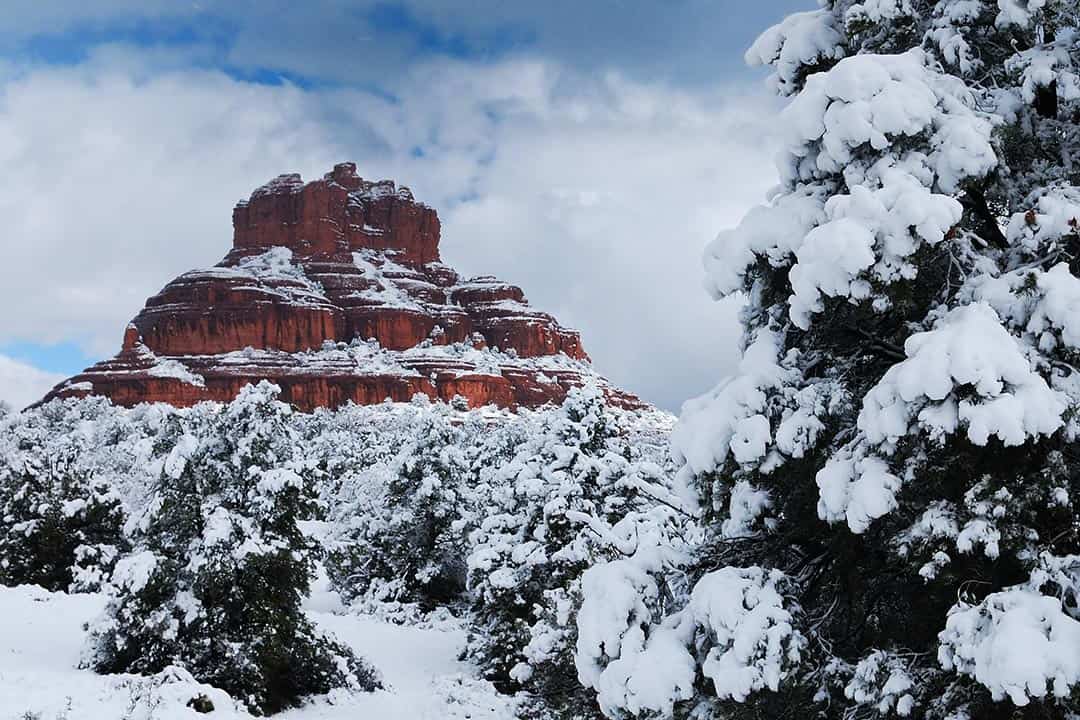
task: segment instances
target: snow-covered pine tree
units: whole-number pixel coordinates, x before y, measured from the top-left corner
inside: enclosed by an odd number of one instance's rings
[[[363,595],[375,600],[415,603],[426,609],[458,600],[465,588],[465,528],[468,511],[463,493],[467,490],[471,474],[464,438],[445,413],[429,407],[418,407],[416,420],[411,426],[412,438],[403,444],[389,465],[372,468],[379,488],[367,482],[356,502],[343,504],[334,512],[335,524],[344,529],[332,541],[326,564],[332,583],[348,599]]]
[[[53,591],[93,591],[99,588],[125,544],[122,530],[125,518],[120,496],[107,484],[95,479],[90,472],[79,467],[68,452],[51,457],[38,445],[20,453],[21,467],[4,466],[0,471],[0,585],[36,584]]]
[[[304,696],[342,687],[373,688],[375,675],[347,649],[316,631],[300,606],[308,592],[315,549],[297,525],[308,514],[312,500],[305,476],[309,468],[300,459],[290,408],[276,400],[280,389],[265,382],[245,388],[234,402],[218,407],[206,405],[195,408],[164,463],[157,492],[133,532],[137,550],[118,561],[111,581],[109,606],[93,631],[88,663],[100,672],[156,673],[171,665],[182,665],[197,679],[224,690],[258,712],[272,713],[296,704]]]
[[[511,460],[484,474],[477,489],[479,524],[470,537],[474,547],[468,559],[470,588],[474,595],[473,630],[469,650],[490,680],[505,691],[523,689],[537,700],[531,711],[542,717],[585,718],[598,716],[595,702],[578,681],[572,658],[578,634],[574,619],[582,600],[582,576],[592,565],[635,553],[639,544],[638,526],[659,505],[654,498],[670,499],[662,468],[653,463],[635,459],[620,437],[616,421],[598,387],[571,390],[562,407],[537,415],[538,424]],[[653,525],[664,525],[675,511],[661,505]]]
[[[773,66],[772,86],[791,99],[781,119],[786,148],[779,164],[781,183],[769,200],[707,248],[708,286],[717,298],[745,292],[745,353],[737,372],[708,394],[687,404],[673,439],[688,487],[700,498],[709,532],[699,556],[699,578],[680,610],[661,622],[612,619],[607,666],[587,678],[611,716],[690,713],[695,717],[770,717],[1070,718],[1080,709],[1080,487],[1076,444],[1080,398],[1080,7],[1075,0],[822,0],[819,9],[791,16],[765,33],[748,52],[748,61]]]

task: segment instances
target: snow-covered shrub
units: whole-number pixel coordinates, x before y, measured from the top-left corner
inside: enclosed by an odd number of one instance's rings
[[[1080,619],[1070,558],[1080,555],[1080,528],[1073,517],[1080,492],[1075,446],[1080,424],[1080,164],[1080,6],[1073,0],[822,0],[819,9],[791,16],[764,34],[746,55],[750,63],[772,65],[774,90],[791,99],[781,118],[785,147],[779,158],[780,184],[768,201],[707,247],[707,288],[717,299],[744,293],[744,355],[735,373],[703,397],[687,402],[673,437],[681,485],[700,505],[705,531],[689,569],[698,583],[658,615],[655,570],[622,564],[609,571],[620,592],[605,589],[611,621],[577,657],[608,716],[763,717],[1072,718],[1080,702],[1076,629]],[[723,683],[704,682],[721,661],[702,641],[699,609],[706,596],[731,611],[724,628],[752,605],[724,602],[755,568],[775,582],[776,603],[766,603],[757,653],[737,652]]]
[[[119,496],[113,488],[78,467],[66,456],[47,458],[33,452],[34,458],[26,457],[22,469],[9,467],[0,470],[0,585],[36,584],[50,590],[92,591],[98,589],[110,572],[118,554],[125,546],[122,530],[125,516]]]
[[[236,402],[176,409],[160,405],[121,409],[99,398],[58,401],[0,419],[0,491],[32,485],[37,493],[94,493],[88,504],[64,503],[74,524],[95,516],[86,509],[105,503],[121,552],[113,569],[106,544],[77,528],[62,537],[81,545],[77,560],[105,580],[108,611],[94,626],[85,662],[103,671],[144,673],[147,683],[182,666],[199,682],[226,691],[255,710],[268,712],[339,684],[372,685],[372,673],[314,630],[300,611],[315,561],[325,560],[338,590],[358,612],[376,608],[400,621],[430,611],[475,614],[470,650],[505,690],[527,689],[522,714],[597,714],[597,707],[582,680],[586,645],[600,668],[609,660],[587,631],[579,635],[579,614],[595,617],[594,630],[608,620],[603,567],[613,572],[624,562],[649,578],[656,589],[649,606],[658,619],[688,590],[682,570],[690,516],[670,490],[669,415],[610,407],[595,388],[575,392],[565,406],[518,413],[417,400],[303,413],[291,412],[266,385],[247,389]],[[51,551],[50,543],[31,542],[5,553],[39,573],[49,564],[23,553]],[[58,504],[49,502],[15,503],[16,511],[52,512]],[[472,591],[463,590],[472,558]],[[513,588],[499,584],[511,576],[521,583]]]
[[[649,459],[635,456],[617,424],[619,416],[607,407],[602,393],[593,386],[571,392],[562,407],[535,415],[536,423],[512,459],[483,473],[477,490],[479,525],[471,532],[472,551],[468,558],[469,586],[473,596],[473,632],[468,651],[491,680],[505,690],[524,688],[548,711],[575,718],[596,714],[592,699],[584,692],[572,660],[578,633],[577,615],[583,599],[583,575],[595,564],[654,550],[659,543],[647,536],[673,532],[677,511],[661,503],[673,502],[664,468]]]
[[[640,563],[620,560],[588,570],[586,576],[587,600],[578,619],[579,635],[576,658],[582,682],[595,689],[601,707],[608,716],[672,716],[676,703],[691,700],[700,687],[699,676],[718,698],[744,702],[751,694],[766,689],[774,691],[798,665],[807,640],[795,627],[795,618],[783,593],[790,582],[782,573],[755,567],[744,568],[726,567],[706,575],[697,582],[682,609],[663,617],[654,578],[642,572]]]
[[[297,524],[308,515],[312,501],[308,468],[298,450],[298,436],[288,407],[276,400],[278,388],[265,382],[246,387],[235,401],[225,406],[200,406],[172,426],[176,441],[163,462],[153,496],[142,514],[133,518],[131,532],[135,550],[118,561],[109,583],[109,607],[93,628],[86,662],[100,672],[156,673],[171,665],[182,665],[198,680],[224,690],[260,712],[271,713],[295,704],[304,696],[342,687],[373,688],[377,682],[372,671],[341,645],[317,632],[300,607],[308,591],[315,549]]]
[[[116,491],[127,508],[136,507],[145,501],[151,481],[157,474],[155,447],[171,419],[180,412],[166,405],[141,405],[130,409],[114,406],[105,398],[90,397],[83,399],[58,400],[0,418],[0,472],[22,472],[27,466],[46,467],[53,461],[62,458],[67,467]]]
[[[124,496],[133,495],[148,473],[147,436],[156,433],[162,412],[150,410],[122,411],[101,398],[58,401],[40,407],[0,417],[0,582],[7,584],[36,583],[54,590],[91,591],[98,587],[125,543],[122,528],[128,507]]]
[[[375,600],[416,603],[427,609],[457,601],[465,588],[465,558],[467,551],[464,529],[469,511],[464,496],[470,486],[471,472],[464,435],[444,413],[425,407],[412,425],[413,437],[400,445],[397,454],[387,464],[374,464],[359,481],[361,492],[352,492],[353,502],[337,504],[332,516],[336,531],[326,563],[332,582],[347,600],[362,594]]]

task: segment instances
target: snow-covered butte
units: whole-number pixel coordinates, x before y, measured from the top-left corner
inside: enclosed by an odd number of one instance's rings
[[[610,386],[593,370],[578,333],[562,326],[553,316],[530,307],[522,289],[491,277],[463,278],[439,259],[440,222],[435,210],[415,201],[410,191],[389,181],[370,182],[358,177],[354,163],[341,163],[321,179],[305,183],[298,174],[281,175],[255,190],[233,213],[234,246],[216,267],[183,273],[150,299],[126,330],[121,353],[58,385],[47,397],[103,395],[124,406],[155,400],[186,407],[204,400],[231,401],[244,385],[266,379],[282,387],[283,399],[302,409],[410,400],[417,393],[448,401],[460,395],[473,407],[492,404],[511,409],[561,402],[569,389],[593,381],[605,386],[609,397],[629,407],[642,405],[636,397]]]

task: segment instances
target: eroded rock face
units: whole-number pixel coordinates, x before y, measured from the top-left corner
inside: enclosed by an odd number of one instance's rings
[[[636,407],[638,399],[609,386],[593,372],[578,333],[529,306],[522,289],[487,276],[465,280],[439,260],[440,223],[436,211],[414,200],[410,191],[389,181],[369,182],[359,177],[353,163],[342,163],[320,180],[304,183],[298,174],[281,175],[258,189],[233,209],[234,246],[217,267],[184,273],[151,298],[126,330],[120,354],[55,387],[47,398],[102,394],[123,405],[160,401],[184,407],[203,400],[231,400],[246,383],[268,379],[282,386],[283,398],[302,409],[407,400],[417,393],[448,401],[461,396],[473,406],[534,407],[562,400],[569,388],[591,380],[601,383],[615,402]]]

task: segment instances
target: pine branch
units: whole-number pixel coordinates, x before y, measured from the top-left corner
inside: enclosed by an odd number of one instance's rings
[[[1035,93],[1035,100],[1034,107],[1039,116],[1048,119],[1057,119],[1059,111],[1059,105],[1057,83],[1056,78],[1049,85],[1037,87]]]
[[[1001,249],[1008,247],[1008,241],[998,225],[997,219],[989,207],[988,202],[982,190],[974,188],[969,188],[961,200],[962,204],[972,212],[980,222],[979,235],[990,244]]]
[[[1044,256],[1032,261],[1009,269],[1010,272],[1018,272],[1029,269],[1039,268],[1043,268],[1048,265],[1057,261],[1064,252],[1058,249]]]
[[[866,330],[852,325],[846,325],[847,329],[868,340],[871,342],[871,350],[882,356],[899,361],[903,361],[908,358],[902,347],[878,337]]]

